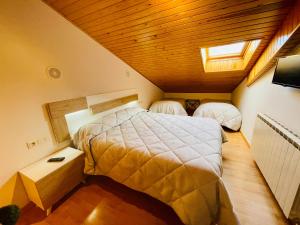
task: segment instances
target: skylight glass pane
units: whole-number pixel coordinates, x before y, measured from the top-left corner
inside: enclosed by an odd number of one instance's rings
[[[245,46],[245,42],[238,42],[240,43],[236,43],[227,45],[212,47],[208,48],[208,51],[209,57],[213,58],[218,57],[234,56],[238,56],[242,53]]]

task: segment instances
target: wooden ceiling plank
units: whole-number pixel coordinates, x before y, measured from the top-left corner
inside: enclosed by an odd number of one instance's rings
[[[179,40],[186,39],[192,36],[196,39],[203,40],[207,38],[211,38],[215,36],[213,35],[217,32],[218,36],[244,31],[253,30],[258,30],[264,31],[264,29],[269,29],[276,30],[281,23],[281,21],[276,20],[272,21],[250,24],[249,23],[246,25],[234,24],[226,27],[212,28],[205,31],[200,31],[196,29],[192,28],[191,30],[186,30],[165,34],[162,36],[149,37],[142,39],[137,42],[132,40],[126,42],[108,43],[102,43],[108,46],[112,46],[115,48],[126,46],[128,48],[135,46],[142,46],[151,44],[159,42],[166,43],[170,41],[170,40],[175,41]]]
[[[48,1],[44,1],[48,3],[47,4],[51,5],[52,4],[53,4],[57,1],[59,0],[46,0]]]
[[[196,51],[190,52],[192,51],[179,51],[175,50],[173,51],[169,51],[166,53],[163,52],[159,54],[158,52],[158,54],[154,52],[153,54],[146,53],[136,54],[129,55],[129,54],[120,55],[119,57],[124,57],[128,58],[128,61],[137,61],[142,62],[147,60],[148,59],[155,59],[161,61],[161,59],[168,58],[169,60],[174,58],[177,59],[190,59],[188,60],[189,62],[196,61],[196,63],[199,59],[200,51],[201,50],[197,48]],[[261,43],[259,47],[258,46],[258,51],[262,50],[266,45],[267,44]]]
[[[101,37],[101,43],[112,42],[119,42],[124,40],[137,39],[137,40],[144,37],[150,36],[159,35],[163,33],[175,31],[182,30],[190,28],[197,27],[197,29],[205,30],[211,28],[219,27],[223,27],[228,25],[237,24],[237,18],[229,18],[223,21],[218,21],[203,23],[203,20],[194,20],[190,19],[190,20],[184,22],[176,23],[176,20],[172,25],[172,22],[162,25],[158,27],[153,27],[145,29],[139,29],[141,30],[131,32],[130,30],[122,30],[121,33],[116,33],[118,34],[111,33],[108,35],[102,36],[92,32],[91,31],[90,35],[96,38]],[[269,11],[253,15],[249,15],[244,17],[239,18],[239,22],[247,23],[246,22],[252,23],[252,21],[268,21],[274,18],[281,21],[286,14],[288,9],[283,10],[281,9],[277,9],[275,10]]]
[[[234,32],[229,31],[225,31],[221,34],[216,35],[215,37],[210,37],[208,36],[202,39],[198,36],[191,37],[188,41],[185,37],[179,38],[169,39],[173,42],[168,44],[168,40],[158,42],[152,41],[151,43],[136,45],[124,45],[127,47],[116,47],[113,45],[107,47],[110,49],[118,53],[125,52],[129,52],[132,50],[137,49],[144,48],[148,49],[158,45],[162,45],[170,47],[173,46],[180,45],[183,43],[196,43],[199,47],[207,47],[221,45],[219,44],[222,40],[226,44],[237,43],[235,42],[244,41],[265,38],[264,34],[269,33],[272,35],[277,29],[273,27],[267,27],[257,30],[246,27],[242,29]],[[246,35],[250,34],[251,37]],[[214,44],[208,44],[212,42]]]
[[[80,26],[83,28],[87,28],[86,31],[89,32],[97,31],[98,30],[104,32],[102,33],[110,32],[128,27],[133,27],[142,23],[145,27],[155,25],[155,26],[160,25],[167,22],[171,20],[176,20],[193,16],[193,15],[206,14],[212,11],[220,10],[226,7],[224,0],[209,0],[200,2],[196,0],[193,2],[188,4],[197,4],[197,7],[193,8],[189,7],[185,7],[185,10],[180,11],[180,14],[178,14],[178,10],[176,10],[176,7],[168,10],[162,11],[152,14],[146,14],[142,15],[137,19],[128,18],[124,18],[120,21],[112,21],[104,26],[96,21],[93,21],[92,30],[85,26]],[[235,5],[232,3],[230,4],[231,0],[227,5]],[[184,7],[184,5],[180,7]],[[252,1],[248,0],[246,1]]]
[[[104,27],[109,26],[113,21],[115,25],[134,20],[145,17],[150,15],[154,15],[163,11],[168,10],[174,8],[181,3],[177,1],[163,0],[152,0],[148,1],[145,1],[133,6],[128,8],[125,10],[114,11],[111,14],[109,10],[105,13],[99,12],[95,15],[98,16],[92,20],[87,21],[78,21],[80,20],[73,21],[85,28],[94,27],[94,24],[96,24],[104,28]],[[186,0],[185,4],[189,4],[193,2],[197,2],[199,0]],[[126,0],[131,1],[135,3],[135,0]],[[218,0],[223,1],[225,0]],[[128,5],[128,3],[125,4]]]
[[[187,68],[187,69],[191,68],[191,67],[185,63],[181,63],[180,61],[176,62],[176,59],[172,64],[172,61],[170,60],[167,61],[170,63],[164,64],[163,64],[159,62],[151,61],[151,60],[147,62],[138,62],[140,61],[133,62],[129,62],[133,65],[136,64],[141,65],[139,64],[144,64],[146,65],[142,68],[148,68],[149,64],[154,64],[157,66],[161,66],[159,67],[163,68],[166,66],[168,67],[168,71],[173,71],[170,73],[176,73],[177,70],[181,68]],[[196,62],[191,62],[190,64],[194,66],[192,68],[195,69],[200,67],[200,63]],[[248,65],[251,64],[253,64],[256,60],[253,58],[255,57],[256,59],[258,55],[253,55]],[[157,71],[152,69],[152,72],[156,72]],[[151,70],[151,66],[148,70],[149,71]],[[200,62],[200,59],[199,60]],[[175,66],[176,65],[178,66]]]
[[[159,66],[160,69],[167,67],[169,71],[176,72],[177,67],[173,65],[178,65],[178,64],[182,66],[192,65],[193,66],[187,68],[193,68],[192,69],[196,68],[200,68],[203,69],[203,67],[201,67],[202,63],[201,61],[200,54],[193,57],[189,57],[189,56],[186,57],[181,59],[177,59],[173,60],[174,59],[169,59],[159,58],[160,60],[159,62],[154,58],[141,61],[142,60],[132,60],[128,59],[126,62],[130,65],[132,66],[141,65],[141,68],[151,68],[153,72],[154,71],[158,72],[162,70],[157,70],[155,66],[154,68],[149,65],[149,63],[156,64],[154,65]],[[250,61],[248,66],[251,66],[256,60],[259,55],[255,53]],[[196,58],[197,60],[194,59]],[[247,71],[247,66],[246,69]]]
[[[121,23],[120,21],[112,21],[104,26],[95,22],[93,24],[91,29],[82,25],[81,28],[90,33],[98,30],[101,34],[110,33],[122,29],[129,27],[134,27],[137,25],[142,24],[145,28],[153,26],[159,26],[170,21],[175,21],[184,18],[189,18],[196,15],[201,15],[203,19],[208,19],[209,21],[218,20],[223,20],[227,18],[246,16],[240,13],[256,14],[260,12],[256,12],[263,7],[270,7],[278,5],[284,7],[282,6],[287,4],[281,0],[277,0],[276,2],[265,5],[260,5],[256,2],[249,0],[251,2],[243,2],[242,6],[238,7],[233,3],[235,2],[231,0],[228,2],[222,3],[216,3],[212,6],[208,7],[199,7],[195,9],[191,9],[180,13],[173,9],[167,11],[163,13],[162,12],[151,15],[145,16],[139,19],[132,20]],[[206,2],[213,2],[213,0],[207,0]]]
[[[104,41],[100,39],[102,43],[106,45],[119,43],[123,43],[134,42],[132,41],[137,39],[139,43],[152,39],[158,40],[162,38],[167,38],[169,34],[173,36],[185,34],[186,35],[193,34],[191,35],[198,34],[207,34],[221,30],[221,31],[225,29],[225,27],[228,27],[228,29],[239,28],[242,26],[253,26],[261,24],[265,24],[265,25],[269,24],[269,26],[279,26],[277,25],[281,23],[280,17],[278,16],[274,16],[272,17],[263,18],[256,20],[246,21],[242,21],[238,23],[232,23],[224,25],[221,25],[223,24],[211,26],[212,25],[200,26],[194,26],[189,28],[185,28],[155,35],[148,36],[137,38],[128,39],[110,40]],[[134,41],[135,44],[137,42],[135,41]]]
[[[150,65],[153,64],[157,66],[162,66],[162,68],[167,67],[168,69],[168,71],[172,71],[172,73],[176,73],[176,71],[180,68],[184,68],[188,69],[192,68],[189,66],[195,65],[194,66],[193,68],[197,67],[200,67],[200,65],[198,66],[198,64],[197,62],[185,63],[181,63],[185,61],[181,60],[170,60],[169,63],[162,63],[149,60],[145,62],[131,61],[130,60],[130,64],[135,65],[140,65],[140,64],[144,65],[145,68]],[[177,67],[174,66],[174,62],[177,66]],[[155,72],[152,68],[151,70],[154,72]],[[172,61],[173,63],[173,64],[171,63]],[[150,71],[150,69],[147,70]],[[224,70],[223,72],[225,72]],[[200,59],[200,56],[199,57]]]
[[[257,38],[257,34],[255,34],[251,36],[245,35],[247,36],[239,36],[240,39],[236,39],[236,37],[235,37],[224,39],[220,41],[213,41],[204,43],[203,41],[201,46],[197,41],[186,43],[180,43],[177,45],[167,46],[168,51],[159,51],[154,48],[143,48],[137,49],[137,52],[143,52],[145,53],[141,55],[147,55],[151,54],[154,56],[162,55],[163,54],[169,52],[172,54],[173,49],[183,50],[187,48],[191,48],[189,51],[191,55],[195,53],[199,54],[198,53],[200,49],[200,47],[205,47],[222,45],[230,43],[234,40],[234,41],[241,40],[246,40],[246,38],[252,39],[253,40]],[[117,55],[129,57],[133,55],[135,55],[135,53],[130,54],[130,51],[124,51],[122,52],[115,52]],[[269,40],[267,39],[261,39],[262,41],[266,42]],[[268,34],[261,34],[262,36]],[[124,53],[129,53],[127,54]]]
[[[60,10],[67,6],[72,4],[80,0],[68,0],[60,1],[62,0],[50,1],[46,0],[43,2],[45,2],[51,6],[54,7],[55,5],[55,9]]]
[[[131,51],[124,51],[116,52],[116,54],[126,53],[126,56],[139,55],[137,54],[146,55],[151,54],[155,55],[168,54],[169,52],[170,56],[173,52],[177,53],[176,52],[180,53],[180,51],[190,52],[190,54],[193,54],[193,52],[197,52],[198,55],[199,49],[201,47],[212,47],[210,46],[201,46],[195,41],[193,42],[185,42],[179,43],[176,45],[170,45],[172,44],[167,45],[157,46],[149,48],[144,47],[144,48],[131,49]],[[229,44],[228,40],[225,40],[221,42],[214,42],[215,46],[220,45]],[[261,43],[266,43],[270,40],[266,39],[261,39]],[[246,41],[248,40],[243,40]]]
[[[142,54],[138,56],[134,55],[121,55],[118,57],[124,57],[128,58],[128,62],[135,62],[133,61],[143,62],[147,60],[153,59],[158,60],[166,59],[171,60],[175,58],[177,60],[184,60],[186,63],[187,59],[189,62],[198,62],[200,54],[200,50],[196,52],[188,52],[188,51],[181,53],[177,53],[173,52],[169,53],[156,54],[150,55],[151,54],[145,55]],[[258,51],[260,51],[267,45],[261,45],[261,46],[259,49],[258,47]]]
[[[86,15],[94,11],[99,10],[103,10],[107,8],[107,7],[111,7],[122,1],[123,0],[86,0],[82,1],[78,1],[66,6],[67,7],[62,8],[61,11],[65,16],[66,14],[69,20],[72,20],[72,15],[75,14],[79,16]]]
[[[115,14],[119,14],[120,15],[128,10],[132,9],[136,11],[139,11],[142,4],[143,5],[148,4],[150,0],[130,0],[117,1],[115,0],[116,2],[104,8],[98,7],[96,7],[92,5],[84,10],[76,11],[70,14],[69,15],[69,19],[75,23],[79,25],[83,24],[87,24],[95,21],[99,21],[99,23],[101,23],[100,19],[102,18],[102,19],[110,17]],[[162,0],[162,2],[164,1],[165,2],[169,0]]]
[[[285,17],[295,0],[186,0],[182,1],[162,0],[70,0],[63,1],[56,0],[43,0],[78,27],[115,54],[152,82],[164,90],[200,92],[222,92],[231,91],[249,72]],[[244,71],[213,73],[206,74],[203,69],[199,48],[226,44],[254,39],[261,39],[261,43],[250,59]],[[285,46],[293,46],[292,42]]]
[[[213,31],[214,30],[216,31],[217,29],[212,28],[207,30],[209,32],[194,31],[188,32],[188,31],[180,33],[176,33],[168,36],[160,37],[153,37],[152,39],[148,40],[144,40],[140,42],[132,41],[131,41],[124,43],[123,42],[117,43],[105,43],[106,46],[113,46],[114,49],[132,49],[136,47],[138,48],[144,46],[160,48],[164,49],[164,46],[168,46],[169,42],[171,45],[173,41],[181,40],[185,38],[190,36],[194,39],[199,39],[201,42],[201,37],[205,38],[210,35]],[[248,31],[251,27],[256,28],[260,28],[262,32],[263,32],[265,28],[277,29],[281,21],[275,21],[273,22],[271,21],[269,22],[257,24],[248,24],[245,29],[245,27],[239,27],[238,23],[237,25],[228,26],[235,31],[234,32],[240,31],[244,30],[248,28]],[[226,32],[228,33],[231,31],[224,31],[224,27],[223,29],[216,33],[222,32]],[[192,39],[186,40],[188,39],[184,39],[187,41],[191,41]]]
[[[222,37],[217,39],[209,38],[200,40],[196,39],[193,39],[189,41],[187,40],[175,40],[179,42],[177,43],[154,43],[150,46],[145,45],[143,46],[134,46],[129,48],[125,48],[119,49],[121,48],[114,49],[107,46],[110,50],[114,51],[117,53],[126,53],[124,52],[130,53],[130,50],[139,52],[140,51],[158,51],[159,48],[163,51],[166,49],[172,50],[177,48],[178,49],[186,47],[186,48],[191,47],[195,47],[189,51],[196,51],[195,46],[198,50],[198,48],[203,47],[211,47],[220,45],[224,45],[238,42],[243,41],[249,41],[259,39],[264,40],[269,37],[267,35],[266,37],[266,32],[258,31],[252,31],[247,32],[253,34],[250,36],[244,35],[242,32],[232,33],[232,36],[228,37],[220,36]],[[271,36],[274,32],[272,28],[268,28],[272,30],[268,32]]]
[[[130,30],[121,30],[121,33],[117,33],[114,36],[101,36],[101,40],[105,40],[104,41],[108,38],[108,39],[111,37],[113,41],[114,40],[119,40],[115,38],[118,37],[123,40],[123,37],[126,37],[125,34],[129,34],[130,36],[143,35],[147,35],[149,31],[149,35],[153,35],[157,33],[154,32],[161,31],[168,31],[171,27],[173,28],[172,24],[179,21],[180,20],[174,21],[173,21],[166,24],[162,24],[162,25],[157,27],[157,26],[149,28],[143,29],[142,30],[142,26],[140,30],[130,32]],[[237,19],[238,18],[229,18],[231,19],[226,19],[223,21],[218,21],[213,23],[209,22],[205,22],[205,20],[200,20],[196,21],[191,25],[198,26],[210,26],[212,27],[221,23],[225,26],[228,24],[232,24],[232,23],[237,21]],[[284,11],[283,9],[279,10],[277,8],[276,13],[275,15],[275,13],[271,15],[266,14],[270,12],[260,13],[263,15],[267,15],[264,17],[274,16],[278,16],[279,21],[280,20],[285,16],[287,12],[287,8],[284,8]],[[185,24],[191,24],[184,22],[186,23],[182,22],[181,24],[175,24],[173,29],[178,28],[177,30],[184,28]],[[238,19],[238,21],[239,21],[243,22],[243,18],[247,18],[248,17],[243,17]],[[250,18],[251,21],[251,19],[255,19],[255,15],[249,15],[254,17],[254,18]],[[93,36],[97,37],[97,33],[92,35]],[[109,33],[109,35],[115,34],[113,33]],[[259,18],[259,16],[261,14],[257,14]]]

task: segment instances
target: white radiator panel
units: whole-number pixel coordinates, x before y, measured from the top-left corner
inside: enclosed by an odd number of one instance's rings
[[[256,162],[284,213],[288,218],[295,219],[300,218],[300,193],[299,189],[300,177],[300,139],[294,134],[275,121],[265,115],[259,114],[256,121],[251,150]]]

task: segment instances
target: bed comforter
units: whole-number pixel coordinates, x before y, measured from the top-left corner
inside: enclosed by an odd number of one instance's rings
[[[184,108],[183,108],[182,104],[176,101],[168,100],[164,100],[162,101],[157,101],[152,104],[149,110],[152,112],[169,114],[176,115],[181,115],[186,116],[188,115]]]
[[[105,175],[133,189],[147,194],[171,206],[185,225],[209,225],[218,223],[220,225],[235,225],[240,223],[236,217],[229,197],[221,178],[222,169],[221,160],[222,131],[220,125],[214,120],[152,113],[136,108],[131,108],[114,113],[105,117],[96,123],[86,125],[79,130],[75,136],[74,141],[78,148],[86,152],[85,167],[85,173],[92,175]]]
[[[203,117],[210,118],[214,119],[218,121],[220,125],[228,128],[234,131],[238,131],[240,129],[242,121],[242,117],[240,111],[233,105],[228,103],[216,102],[207,102],[209,103],[204,103],[199,106],[195,111],[193,115],[193,117]]]

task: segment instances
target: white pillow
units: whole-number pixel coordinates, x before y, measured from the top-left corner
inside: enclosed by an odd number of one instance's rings
[[[176,115],[182,115],[187,116],[187,113],[183,107],[179,102],[173,101],[155,101],[151,106],[149,110],[152,112],[158,113],[162,113]]]

